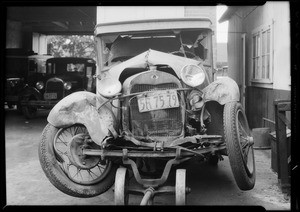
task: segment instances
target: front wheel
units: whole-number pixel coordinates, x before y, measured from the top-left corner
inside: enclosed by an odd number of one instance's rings
[[[109,189],[114,184],[115,173],[118,166],[109,160],[101,160],[101,158],[96,156],[86,156],[81,154],[83,148],[92,148],[90,149],[100,148],[99,146],[89,139],[89,135],[87,130],[84,125],[76,124],[66,128],[57,128],[49,124],[48,124],[43,131],[41,141],[39,147],[39,158],[42,168],[50,182],[59,190],[71,196],[84,198],[96,196],[103,193]]]
[[[247,119],[243,109],[240,103],[236,102],[231,102],[224,105],[224,132],[227,150],[231,168],[236,182],[238,186],[241,190],[249,190],[253,188],[255,184],[255,165],[253,145],[254,144],[252,135],[248,125]]]
[[[7,105],[9,109],[13,109],[14,107],[14,106],[11,102],[7,102]]]
[[[38,108],[36,106],[26,105],[22,105],[21,109],[23,114],[24,114],[27,119],[32,119],[36,117],[37,116],[37,112]],[[28,98],[23,99],[29,101],[32,100],[36,100],[35,97],[31,97],[29,98]]]

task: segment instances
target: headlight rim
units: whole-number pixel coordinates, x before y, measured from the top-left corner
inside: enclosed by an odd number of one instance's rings
[[[206,77],[206,73],[204,69],[198,65],[194,64],[188,64],[184,66],[183,66],[180,71],[180,76],[183,82],[187,85],[191,87],[197,87],[201,85],[205,82]],[[200,83],[196,84],[192,84],[185,79],[187,78],[185,78],[183,70],[187,67],[189,66],[193,66],[199,69],[203,73],[204,77],[202,81]]]
[[[68,91],[72,88],[72,83],[70,82],[64,82],[64,89]]]
[[[102,96],[106,98],[111,98],[115,96],[120,93],[122,89],[122,85],[120,81],[111,77],[105,77],[98,81],[97,88],[97,93],[98,93]],[[110,84],[110,86],[106,85],[109,84]]]
[[[35,86],[38,90],[42,90],[45,86],[43,81],[39,81],[35,83],[37,84]]]

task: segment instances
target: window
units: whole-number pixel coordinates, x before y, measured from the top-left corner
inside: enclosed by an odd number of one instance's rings
[[[271,51],[272,53],[271,46],[272,48],[271,31],[271,25],[266,25],[268,26],[260,27],[252,32],[252,38],[252,83],[260,83],[271,84],[272,82],[272,56]]]

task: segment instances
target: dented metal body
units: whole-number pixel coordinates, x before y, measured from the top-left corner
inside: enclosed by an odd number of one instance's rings
[[[130,94],[139,92],[143,92],[133,87],[140,85],[149,86],[154,88],[158,85],[166,85],[175,86],[168,89],[174,89],[188,88],[180,82],[180,70],[186,64],[195,64],[202,65],[199,61],[172,55],[152,50],[147,51],[123,63],[114,66],[107,74],[111,77],[119,79],[123,71],[128,71],[129,67],[134,74],[126,79],[123,83],[122,88],[123,94],[114,100],[114,104],[120,105],[120,99],[123,103],[123,108],[117,110],[109,104],[104,104],[108,100],[98,94],[84,91],[74,93],[61,100],[51,111],[48,117],[48,122],[59,128],[70,126],[76,123],[80,123],[86,126],[92,138],[97,144],[101,145],[107,137],[112,135],[115,137],[117,132],[123,131],[128,134],[132,134],[132,130],[137,133],[136,139],[150,138],[148,140],[157,141],[170,142],[185,136],[184,130],[186,111],[186,101],[181,101],[180,109],[172,115],[175,120],[170,119],[164,110],[158,110],[150,112],[145,116],[141,116],[136,119],[133,115],[140,116],[137,114],[129,113],[130,104],[136,100],[136,96]],[[219,79],[209,84],[209,80],[206,73],[206,81],[199,87],[205,87],[202,91],[202,97],[204,102],[215,101],[222,105],[232,101],[239,101],[239,90],[237,84],[231,79],[227,77]],[[165,136],[152,136],[149,132],[149,128],[147,124],[143,124],[143,122],[151,122],[152,119],[160,119],[164,122],[163,127],[173,123],[175,124],[171,127],[173,131],[168,131],[169,134]],[[156,69],[152,70],[146,69],[149,65],[154,66],[160,64],[166,65],[173,69],[176,75],[168,73],[169,69],[160,71]],[[182,91],[178,91],[181,99],[185,99],[186,94]],[[122,116],[122,123],[119,122]]]
[[[105,101],[93,93],[84,91],[80,91],[71,94],[63,99],[58,103],[54,107],[50,112],[48,116],[47,121],[54,126],[58,128],[62,128],[67,127],[73,125],[77,123],[82,124],[87,128],[91,137],[93,141],[99,145],[103,142],[106,137],[111,133],[115,133],[114,130],[116,126],[116,122],[115,117],[110,108],[108,108],[105,104],[98,112],[97,108],[97,104],[100,104]]]

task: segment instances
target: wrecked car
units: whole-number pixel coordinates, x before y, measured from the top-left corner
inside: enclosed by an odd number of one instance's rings
[[[253,140],[244,110],[239,102],[240,96],[238,86],[235,81],[227,77],[221,78],[212,82],[213,62],[211,21],[205,18],[134,21],[108,24],[97,24],[95,33],[98,56],[97,89],[96,94],[88,92],[76,92],[66,97],[56,104],[47,118],[48,124],[43,131],[39,148],[40,163],[46,175],[54,186],[66,194],[77,197],[91,197],[102,194],[114,184],[114,192],[115,204],[127,204],[129,194],[144,194],[141,205],[153,203],[154,195],[161,193],[174,193],[176,205],[186,204],[186,195],[191,189],[186,186],[185,169],[176,169],[176,183],[174,187],[164,186],[171,170],[177,165],[194,158],[216,165],[224,156],[228,156],[234,177],[240,190],[251,190],[255,183],[255,168],[253,146]],[[133,175],[139,187],[130,186],[128,173]]]
[[[38,109],[51,109],[59,100],[72,93],[78,91],[84,91],[84,90],[95,93],[95,84],[93,76],[95,72],[96,67],[94,59],[89,58],[69,57],[53,58],[53,56],[47,56],[49,57],[42,60],[39,58],[33,58],[29,64],[30,68],[28,74],[28,78],[26,87],[22,91],[20,95],[22,111],[26,118],[30,119],[36,117]]]
[[[33,52],[25,52],[20,49],[6,49],[6,74],[5,97],[5,101],[9,108],[14,108],[15,105],[19,112],[22,112],[20,103],[22,96],[23,91],[27,89],[28,74],[33,70],[31,65],[33,61],[37,61],[41,62],[45,64],[46,59],[53,57],[48,55],[39,55]]]

